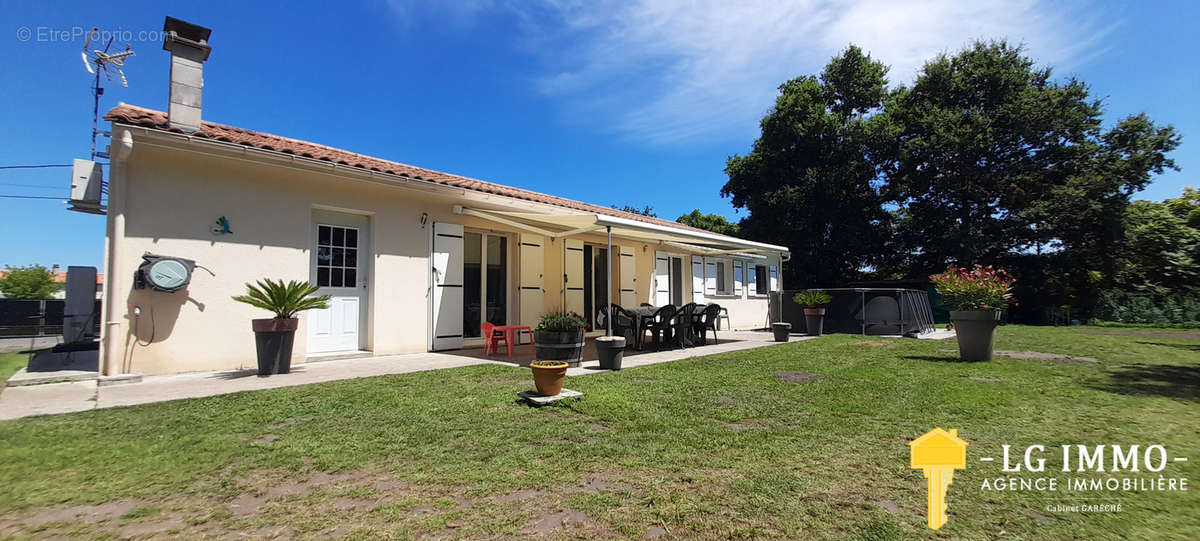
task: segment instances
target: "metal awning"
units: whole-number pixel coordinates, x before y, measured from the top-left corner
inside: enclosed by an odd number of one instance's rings
[[[551,214],[505,211],[455,206],[454,211],[459,214],[474,216],[504,224],[553,238],[560,238],[584,233],[605,231],[611,228],[611,233],[615,236],[649,242],[663,243],[693,247],[698,251],[714,254],[751,253],[774,252],[787,254],[787,247],[746,240],[704,231],[695,231],[624,218],[593,213],[573,213]]]

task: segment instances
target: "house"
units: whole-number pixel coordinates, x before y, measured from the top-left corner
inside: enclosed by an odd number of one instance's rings
[[[720,235],[679,224],[558,197],[385,160],[317,144],[200,120],[203,65],[209,54],[208,29],[176,21],[164,44],[172,59],[170,102],[166,113],[122,103],[104,115],[111,128],[106,254],[105,286],[101,370],[106,374],[133,372],[156,374],[253,366],[255,348],[249,320],[268,315],[230,298],[245,292],[245,284],[264,278],[310,281],[333,298],[328,309],[305,312],[296,336],[293,363],[324,354],[364,351],[387,354],[450,350],[478,345],[481,322],[534,325],[543,313],[564,308],[592,319],[608,299],[622,305],[715,302],[727,308],[731,328],[758,328],[768,325],[768,294],[781,288],[779,267],[788,255],[784,247]],[[135,287],[133,277],[147,253],[191,259],[213,273],[195,270],[186,289],[170,293]]]

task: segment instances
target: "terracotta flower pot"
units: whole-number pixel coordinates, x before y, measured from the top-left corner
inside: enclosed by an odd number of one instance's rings
[[[259,377],[274,374],[285,374],[289,372],[294,340],[294,334],[298,327],[298,318],[283,319],[275,318],[252,320],[252,327],[255,333]]]
[[[950,311],[950,318],[953,322],[961,360],[966,361],[988,361],[992,360],[995,335],[995,329],[999,322],[1001,310],[974,310]]]
[[[566,373],[568,366],[568,362],[558,361],[536,361],[530,364],[533,373],[535,385],[539,394],[546,396],[553,396],[561,393]]]

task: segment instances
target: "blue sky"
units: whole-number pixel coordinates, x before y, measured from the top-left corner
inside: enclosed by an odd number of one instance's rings
[[[168,58],[158,35],[165,14],[212,28],[213,53],[205,68],[204,119],[307,140],[407,163],[605,205],[651,205],[661,217],[672,219],[695,208],[737,219],[741,216],[719,194],[726,157],[747,151],[778,84],[794,76],[818,72],[832,55],[853,41],[892,67],[892,82],[910,83],[922,61],[941,51],[955,51],[976,38],[1002,38],[1025,43],[1034,59],[1088,82],[1106,105],[1108,122],[1145,110],[1156,122],[1175,124],[1185,141],[1174,156],[1184,172],[1162,175],[1140,198],[1157,199],[1176,196],[1184,185],[1198,185],[1194,168],[1200,167],[1200,110],[1194,104],[1200,82],[1200,38],[1192,27],[1200,12],[1194,3],[959,2],[848,1],[844,2],[575,2],[567,0],[336,3],[172,2],[18,2],[3,0],[1,96],[0,165],[67,163],[88,153],[91,113],[90,82],[79,57],[84,32],[92,27],[129,36],[137,56],[127,62],[128,89],[109,81],[102,110],[121,101],[163,110],[166,104]],[[104,218],[68,212],[60,201],[0,199],[0,265],[102,265]],[[65,196],[69,170],[0,171],[0,195]]]

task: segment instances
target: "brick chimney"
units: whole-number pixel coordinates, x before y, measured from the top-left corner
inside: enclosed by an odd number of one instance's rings
[[[208,59],[211,49],[207,42],[211,33],[209,29],[170,17],[166,17],[163,28],[164,34],[163,49],[171,53],[170,88],[168,115],[169,126],[189,132],[198,131],[201,127],[202,94],[203,82],[203,63]]]

